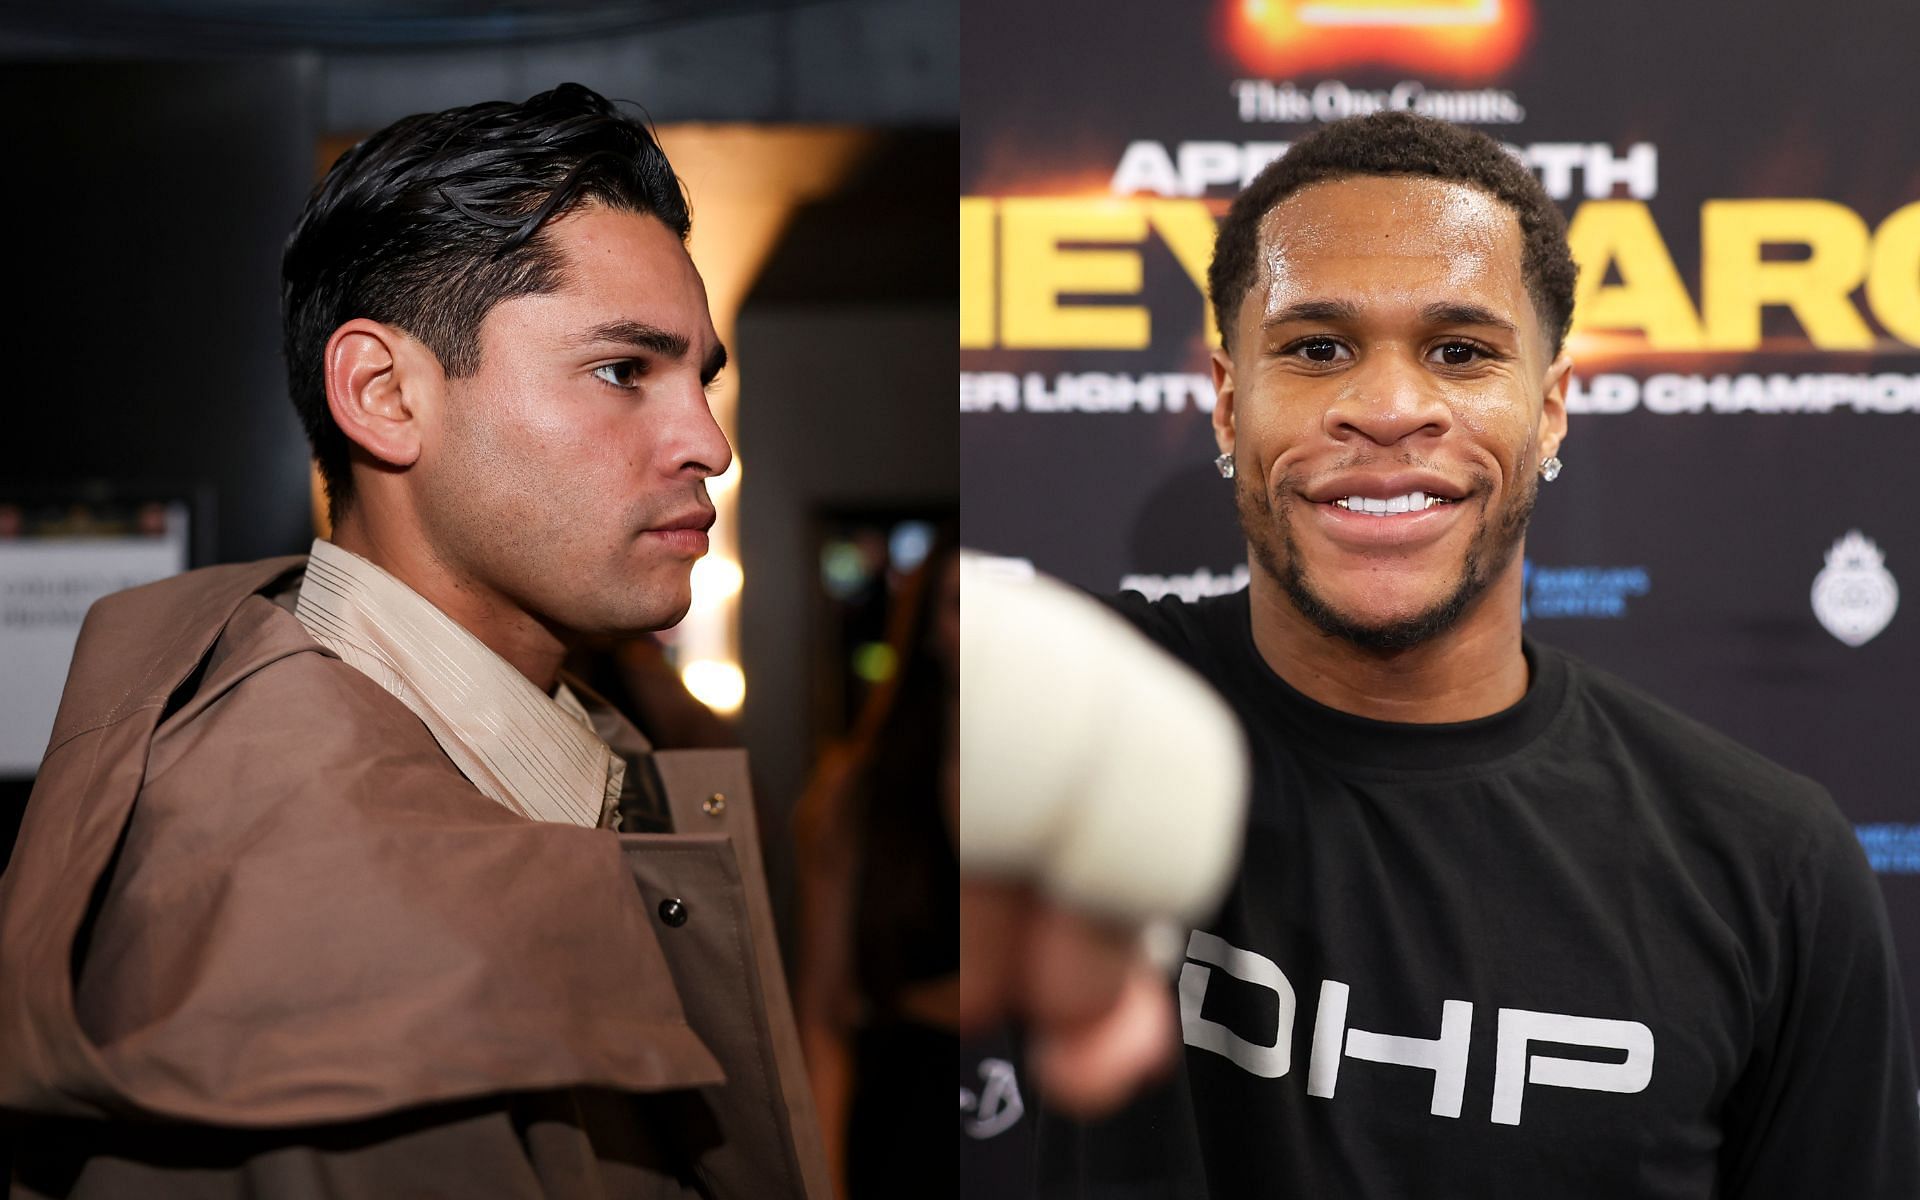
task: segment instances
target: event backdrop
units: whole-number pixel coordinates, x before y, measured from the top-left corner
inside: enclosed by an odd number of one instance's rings
[[[1755,0],[1735,8],[1638,0],[1124,0],[966,0],[963,48],[961,411],[963,537],[971,547],[1029,561],[1088,589],[1203,595],[1242,587],[1247,574],[1228,487],[1214,472],[1203,282],[1215,223],[1236,190],[1293,140],[1330,119],[1392,107],[1482,128],[1523,156],[1567,214],[1580,277],[1565,475],[1542,493],[1527,548],[1527,632],[1608,668],[1826,786],[1855,825],[1885,889],[1912,1001],[1920,999],[1920,796],[1910,772],[1920,700],[1920,247],[1920,107],[1913,103],[1920,6]],[[1023,1135],[1016,1075],[985,1048],[962,1064],[962,1141],[970,1194],[991,1195]]]

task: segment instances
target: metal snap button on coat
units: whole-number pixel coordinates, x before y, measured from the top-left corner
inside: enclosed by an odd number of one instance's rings
[[[688,906],[680,898],[669,898],[662,901],[658,907],[659,916],[664,923],[671,927],[679,927],[685,924],[689,916]]]
[[[727,802],[723,793],[714,793],[702,803],[703,811],[711,817],[719,817],[725,810]]]

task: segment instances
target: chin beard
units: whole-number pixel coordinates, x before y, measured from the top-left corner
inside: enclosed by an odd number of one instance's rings
[[[1301,565],[1289,519],[1294,493],[1283,481],[1279,508],[1256,490],[1251,480],[1236,485],[1236,508],[1255,562],[1280,586],[1298,612],[1320,631],[1370,653],[1388,654],[1420,646],[1452,629],[1509,565],[1521,545],[1537,496],[1537,483],[1530,481],[1490,520],[1484,516],[1465,553],[1458,579],[1450,593],[1424,611],[1405,618],[1369,623],[1337,608],[1316,590]]]

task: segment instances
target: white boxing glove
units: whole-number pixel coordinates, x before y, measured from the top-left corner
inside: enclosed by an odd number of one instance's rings
[[[961,562],[961,862],[965,872],[1029,881],[1065,905],[1126,923],[1189,926],[1217,906],[1238,863],[1249,775],[1244,737],[1231,711],[1208,685],[1099,602],[1044,576],[1019,577],[997,561],[964,553]]]

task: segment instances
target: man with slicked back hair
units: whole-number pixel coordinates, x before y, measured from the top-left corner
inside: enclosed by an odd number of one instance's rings
[[[688,250],[688,198],[647,126],[588,89],[570,83],[531,98],[407,117],[346,152],[313,193],[285,249],[282,291],[289,386],[327,490],[332,530],[304,556],[208,568],[100,600],[86,619],[49,747],[0,894],[0,1114],[16,1136],[13,1197],[827,1197],[826,1174],[777,952],[742,753],[662,749],[560,666],[572,634],[633,634],[678,622],[714,515],[705,484],[732,460],[706,395],[726,359]]]

